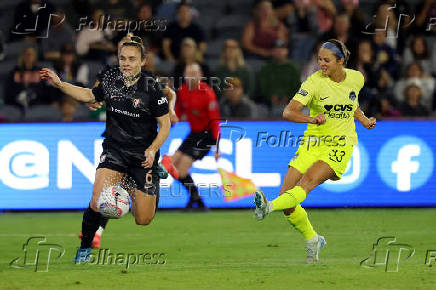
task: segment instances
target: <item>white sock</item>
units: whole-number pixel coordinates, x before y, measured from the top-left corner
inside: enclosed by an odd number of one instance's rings
[[[314,237],[308,240],[307,239],[307,243],[311,243],[318,242],[318,239],[319,237],[317,233]]]
[[[96,231],[96,235],[100,235],[101,236],[104,230],[104,228],[100,226],[98,230]]]
[[[267,213],[270,213],[274,211],[272,202],[268,201],[267,202]]]

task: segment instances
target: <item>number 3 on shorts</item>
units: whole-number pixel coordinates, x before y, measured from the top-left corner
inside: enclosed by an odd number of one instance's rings
[[[330,153],[329,154],[329,159],[335,162],[342,162],[342,160],[345,155],[345,151],[341,151],[336,149],[332,149]]]

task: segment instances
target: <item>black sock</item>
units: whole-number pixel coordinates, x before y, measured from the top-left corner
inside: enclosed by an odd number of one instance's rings
[[[190,200],[192,201],[196,201],[201,200],[201,198],[199,194],[198,189],[195,184],[191,176],[191,175],[188,174],[186,177],[182,178],[179,179],[179,180],[185,187],[188,191],[190,195]]]
[[[81,248],[89,248],[91,247],[94,236],[100,224],[100,222],[102,215],[89,207],[85,210],[85,211],[83,215],[82,226],[82,235]]]
[[[102,215],[101,216],[99,226],[100,226],[104,229],[105,229],[108,221],[108,218],[107,218]]]

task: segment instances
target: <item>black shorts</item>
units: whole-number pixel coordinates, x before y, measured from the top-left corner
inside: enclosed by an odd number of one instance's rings
[[[158,200],[159,192],[160,179],[158,173],[158,153],[151,168],[145,168],[141,167],[141,162],[145,160],[144,151],[121,149],[123,146],[114,146],[105,140],[103,143],[103,151],[100,157],[100,162],[97,168],[108,168],[128,175],[135,183],[134,187],[150,195],[156,195]]]
[[[203,158],[210,150],[212,146],[216,145],[216,140],[214,140],[210,131],[204,131],[202,132],[191,132],[186,138],[181,145],[178,150],[191,157],[195,160],[199,160]]]

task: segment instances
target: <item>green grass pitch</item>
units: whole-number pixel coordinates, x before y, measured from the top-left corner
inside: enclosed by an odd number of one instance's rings
[[[436,289],[436,262],[432,259],[431,267],[425,264],[427,250],[436,250],[435,209],[309,209],[308,213],[315,228],[319,233],[325,235],[328,245],[321,253],[319,265],[304,265],[305,253],[304,242],[300,234],[290,227],[280,213],[273,213],[262,222],[254,221],[252,211],[244,210],[218,211],[202,214],[160,211],[150,226],[144,227],[136,226],[131,215],[120,220],[110,221],[102,240],[102,248],[107,248],[112,253],[128,254],[163,253],[165,264],[151,265],[144,264],[130,265],[126,272],[126,265],[76,265],[71,262],[79,242],[77,236],[81,223],[81,213],[6,213],[0,215],[0,289]],[[34,272],[35,267],[13,268],[8,265],[15,258],[23,256],[22,245],[30,236],[45,235],[48,243],[63,245],[65,249],[65,255],[59,259],[52,259],[47,272]],[[396,243],[406,244],[415,249],[414,255],[406,260],[405,255],[400,257],[398,272],[385,272],[384,266],[369,268],[361,267],[360,262],[371,255],[373,243],[382,236],[396,236]]]

